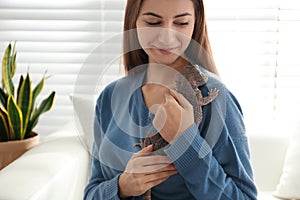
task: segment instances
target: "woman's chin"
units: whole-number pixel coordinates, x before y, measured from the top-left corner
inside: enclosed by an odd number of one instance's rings
[[[184,67],[187,63],[187,60],[184,58],[173,54],[173,56],[163,56],[157,57],[153,59],[152,58],[152,62],[159,64],[168,66],[169,67],[176,68],[180,67],[179,68],[183,67],[180,65],[184,65]]]
[[[155,63],[163,65],[170,66],[173,64],[175,64],[173,63],[177,60],[175,59],[157,59],[156,58]]]

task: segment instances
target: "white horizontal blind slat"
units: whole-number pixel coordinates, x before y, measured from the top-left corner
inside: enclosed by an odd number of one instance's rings
[[[6,24],[5,28],[2,26],[0,26],[0,32],[1,30],[6,30],[8,29],[14,31],[24,30],[25,29],[29,31],[50,31],[48,30],[55,31],[70,31],[68,32],[74,31],[78,31],[82,32],[84,31],[99,32],[101,26],[100,22],[91,21],[93,22],[85,21],[81,21],[61,20],[0,20],[0,25]]]
[[[21,53],[30,52],[51,53],[57,53],[61,52],[72,53],[88,53],[98,45],[94,43],[82,42],[44,42],[22,41],[22,43],[18,43],[18,51]],[[6,47],[7,43],[7,42],[0,41],[0,49],[2,50]]]
[[[37,0],[29,0],[25,1],[21,0],[3,0],[5,1],[0,1],[0,5],[1,9],[60,9],[65,10],[66,13],[69,9],[89,9],[94,10],[101,9],[101,1],[93,0],[50,0],[52,1],[44,0],[45,1]]]
[[[100,13],[98,8],[98,10],[91,10],[82,8],[80,9],[68,9],[67,11],[63,9],[48,9],[50,8],[42,9],[29,9],[23,8],[17,9],[3,8],[1,9],[0,10],[0,18],[3,20],[25,20],[23,19],[32,20],[66,20],[73,21],[71,20],[88,21],[94,21],[99,22],[99,20],[101,16],[101,11]],[[31,13],[35,13],[34,15]]]
[[[0,37],[2,41],[22,41],[47,42],[75,42],[73,43],[80,42],[89,42],[95,43],[103,41],[107,36],[111,35],[111,33],[92,32],[80,31],[73,32],[63,31],[25,31],[21,30],[23,31],[0,31]]]

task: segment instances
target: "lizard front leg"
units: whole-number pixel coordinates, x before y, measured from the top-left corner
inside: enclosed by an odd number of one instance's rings
[[[196,93],[198,103],[202,106],[206,105],[210,103],[217,97],[219,90],[217,88],[213,88],[215,89],[211,89],[208,93],[208,96],[204,97],[203,98],[199,89],[199,92]]]

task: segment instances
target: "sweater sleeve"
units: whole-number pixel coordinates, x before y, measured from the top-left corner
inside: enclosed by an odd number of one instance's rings
[[[99,149],[98,149],[100,141],[103,135],[101,127],[99,125],[99,119],[100,118],[96,117],[94,123],[94,134],[98,136],[97,139],[95,139],[93,147],[93,153],[92,151],[90,170],[89,174],[88,183],[85,189],[84,194],[84,200],[118,200],[120,199],[118,195],[118,179],[120,174],[119,174],[111,179],[110,180],[106,180],[102,173],[101,169],[102,169],[101,163],[98,159],[97,157]]]
[[[103,108],[108,107],[105,99],[109,99],[109,92],[104,92],[98,97],[97,104],[95,109],[94,128],[94,137],[93,148],[91,157],[91,161],[88,180],[88,183],[84,191],[84,200],[119,200],[118,191],[118,180],[120,173],[116,173],[116,175],[109,178],[104,176],[102,171],[106,166],[100,162],[99,157],[99,150],[105,137],[105,128],[109,122],[110,116],[109,112]]]
[[[209,125],[215,126],[214,122],[223,124],[220,134],[215,132],[209,134],[217,135],[217,141],[212,145],[211,141],[201,135],[195,124],[190,127],[170,145],[164,151],[174,163],[180,174],[184,179],[187,187],[192,194],[196,199],[217,200],[221,199],[232,200],[243,200],[256,199],[257,193],[253,178],[250,162],[250,158],[247,139],[242,118],[242,114],[238,103],[231,93],[228,92],[226,102],[226,112],[225,119],[218,122],[211,120]]]
[[[84,200],[118,200],[120,199],[118,195],[118,181],[119,175],[110,180],[105,180],[100,170],[100,162],[95,157],[91,157],[91,165],[88,184],[85,189],[84,194]]]

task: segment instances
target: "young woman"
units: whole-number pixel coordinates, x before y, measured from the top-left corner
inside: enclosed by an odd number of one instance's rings
[[[124,25],[124,64],[127,76],[108,85],[103,91],[98,99],[95,112],[94,135],[94,142],[89,179],[84,195],[84,199],[142,199],[144,193],[151,189],[151,199],[198,199],[205,200],[230,199],[235,200],[256,199],[256,189],[249,160],[249,153],[241,109],[236,99],[217,78],[218,74],[213,60],[207,33],[203,3],[202,0],[128,0],[126,9]],[[175,91],[174,82],[176,75],[187,67],[195,64],[208,78],[207,82],[198,88],[204,97],[210,95],[210,88],[217,88],[219,93],[212,103],[202,106],[200,124],[195,123],[193,106],[183,95]],[[140,149],[136,144],[140,143],[150,131],[160,135],[169,144],[158,154],[153,153],[153,145]]]

